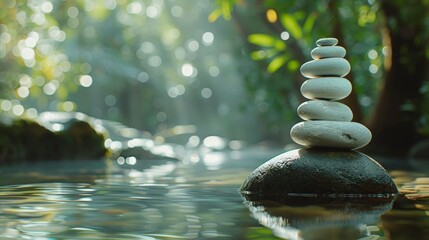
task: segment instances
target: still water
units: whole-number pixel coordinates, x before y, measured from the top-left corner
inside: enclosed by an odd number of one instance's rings
[[[0,190],[0,239],[30,239],[43,240],[66,239],[333,239],[429,239],[429,175],[427,168],[414,164],[398,164],[394,162],[382,161],[389,171],[400,189],[401,194],[395,201],[381,204],[376,201],[355,203],[344,201],[299,202],[289,205],[274,203],[247,203],[238,192],[238,188],[248,174],[263,162],[278,154],[281,150],[248,149],[243,151],[211,152],[187,162],[168,160],[147,160],[119,161],[115,159],[100,161],[54,162],[12,166],[1,169]]]

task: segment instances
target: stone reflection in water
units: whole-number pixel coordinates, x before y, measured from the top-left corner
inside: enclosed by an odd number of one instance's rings
[[[338,198],[298,197],[289,197],[282,203],[270,201],[265,201],[255,200],[254,196],[247,195],[243,195],[245,202],[249,209],[252,216],[261,224],[271,229],[276,236],[286,239],[295,240],[328,239],[356,239],[373,236],[369,225],[378,223],[381,215],[392,208],[393,199],[389,198],[368,199],[364,198],[353,201],[350,198],[346,200]]]

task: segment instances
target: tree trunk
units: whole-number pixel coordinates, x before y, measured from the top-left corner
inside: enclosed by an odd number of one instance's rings
[[[336,0],[331,0],[328,5],[329,10],[332,15],[332,33],[333,37],[337,38],[340,46],[342,46],[347,49],[346,44],[344,40],[344,36],[341,23],[341,19],[339,15],[338,5]],[[353,87],[350,95],[340,101],[348,106],[352,110],[353,114],[353,121],[358,122],[362,122],[363,119],[361,106],[360,106],[357,95]],[[346,77],[353,85],[354,81],[352,70]],[[349,60],[349,56],[346,56],[345,59],[350,62]]]
[[[409,150],[411,146],[419,140],[419,136],[417,132],[417,125],[419,118],[418,106],[421,104],[422,97],[419,91],[422,85],[427,67],[429,62],[425,55],[427,48],[427,36],[422,34],[424,30],[423,25],[425,19],[426,11],[423,7],[419,10],[419,3],[408,3],[402,4],[395,3],[389,0],[384,0],[381,5],[382,11],[384,11],[391,41],[391,68],[386,70],[384,85],[374,112],[369,124],[369,126],[373,134],[373,140],[366,150],[401,157],[405,156]],[[416,16],[410,17],[403,14],[404,11],[412,11],[407,6],[413,7],[412,12]]]

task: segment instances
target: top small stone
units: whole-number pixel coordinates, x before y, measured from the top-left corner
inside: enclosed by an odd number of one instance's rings
[[[338,40],[335,38],[321,38],[316,41],[316,45],[320,47],[325,46],[334,46],[338,44]]]

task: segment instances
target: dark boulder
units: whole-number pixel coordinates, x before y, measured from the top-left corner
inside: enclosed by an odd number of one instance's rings
[[[352,197],[357,197],[392,196],[399,192],[391,178],[384,168],[371,158],[359,152],[351,150],[339,150],[307,148],[302,148],[284,153],[277,156],[263,164],[251,173],[240,188],[240,192],[244,194],[249,194],[255,197],[259,196],[264,199],[275,200],[280,200],[288,196],[307,195],[305,196]]]

